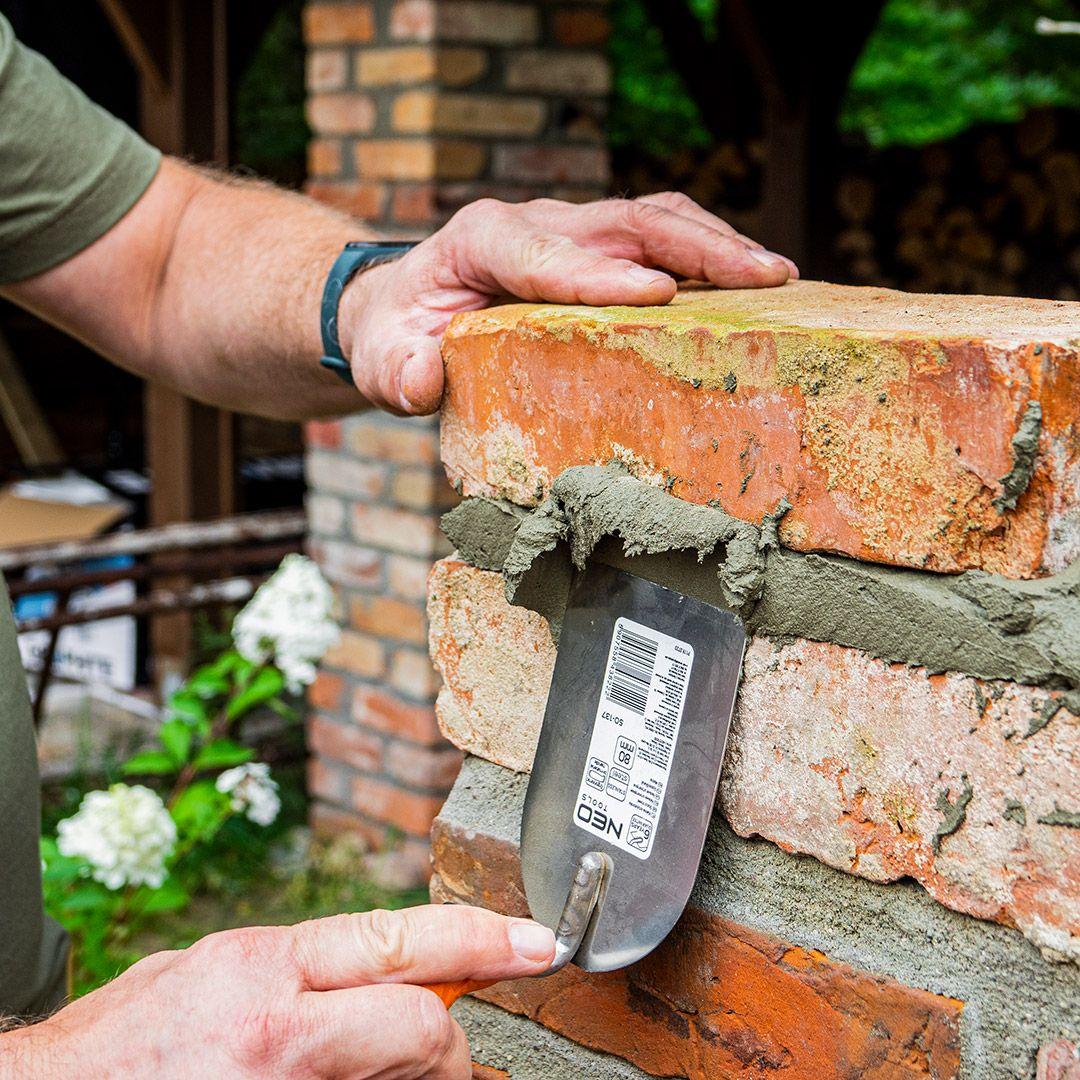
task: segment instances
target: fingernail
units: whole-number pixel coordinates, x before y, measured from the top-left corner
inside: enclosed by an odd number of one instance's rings
[[[532,921],[520,921],[511,924],[508,931],[509,939],[513,949],[517,955],[529,961],[537,962],[549,959],[554,952],[555,944],[554,933],[547,927]]]
[[[400,378],[399,391],[400,407],[405,411],[410,413],[415,410],[415,403],[408,395],[406,387],[410,384],[410,376],[415,377],[419,375],[417,358],[411,355],[402,366]]]
[[[755,250],[747,249],[747,253],[758,263],[771,269],[779,265],[787,265],[782,256],[767,250]]]
[[[668,275],[642,266],[634,266],[627,270],[627,276],[637,284],[644,285],[654,285],[660,283],[666,283]]]

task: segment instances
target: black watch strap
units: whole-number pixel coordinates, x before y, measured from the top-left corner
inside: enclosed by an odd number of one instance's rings
[[[338,310],[341,297],[347,285],[358,272],[372,266],[398,258],[416,246],[419,241],[355,241],[347,244],[332,266],[324,287],[321,306],[321,330],[323,353],[320,364],[336,374],[348,385],[355,386],[349,361],[342,354],[338,332]]]

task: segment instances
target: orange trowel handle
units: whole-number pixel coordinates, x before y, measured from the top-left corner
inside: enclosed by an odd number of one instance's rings
[[[468,979],[457,981],[431,984],[426,987],[438,996],[448,1009],[461,997],[474,991],[486,988],[494,984],[494,981],[474,980]]]

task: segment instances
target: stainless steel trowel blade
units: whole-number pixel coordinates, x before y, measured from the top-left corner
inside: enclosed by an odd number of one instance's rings
[[[655,948],[675,924],[691,893],[714,803],[747,638],[742,622],[736,615],[603,565],[592,564],[577,576],[565,615],[554,673],[524,808],[521,844],[523,880],[533,918],[555,927],[583,855],[600,851],[608,860],[600,896],[574,962],[589,972],[611,970],[634,962]]]

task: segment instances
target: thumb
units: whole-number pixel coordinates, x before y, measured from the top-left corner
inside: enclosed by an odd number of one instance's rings
[[[530,920],[510,918],[483,909],[456,905],[429,905],[397,911],[379,911],[335,916],[296,925],[294,952],[307,987],[314,990],[329,990],[376,983],[408,983],[421,984],[470,979],[491,981],[537,974],[549,966],[554,956],[555,940],[550,929]]]
[[[438,337],[399,329],[391,326],[369,348],[365,348],[359,361],[353,364],[354,377],[359,391],[376,406],[398,414],[426,415],[438,409],[443,393],[443,365]]]

